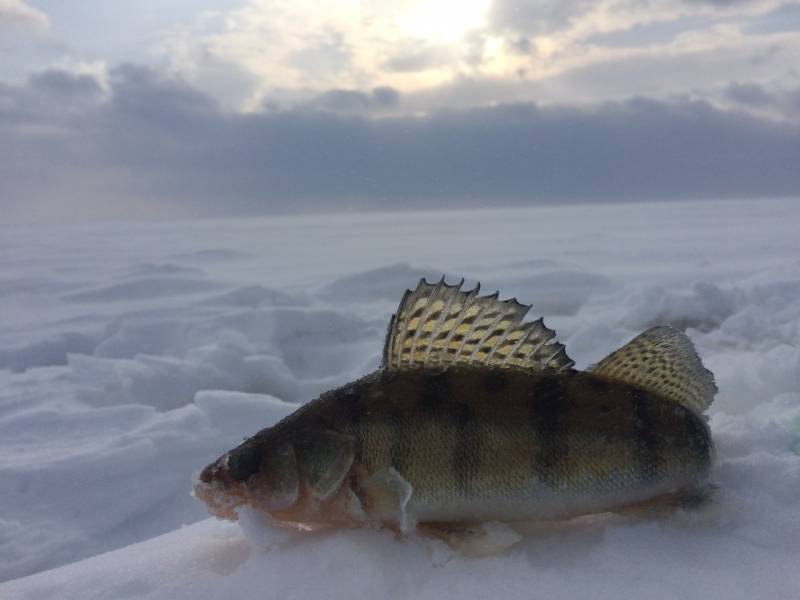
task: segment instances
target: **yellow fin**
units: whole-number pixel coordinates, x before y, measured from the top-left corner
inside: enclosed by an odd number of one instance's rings
[[[610,379],[627,383],[683,405],[700,414],[709,407],[717,390],[712,373],[705,369],[690,339],[683,333],[669,326],[661,326],[648,329],[589,369],[592,373]]]
[[[531,307],[519,303],[516,299],[500,301],[497,293],[487,296],[478,296],[480,284],[470,291],[462,291],[463,280],[457,285],[447,285],[443,280],[433,285],[422,278],[414,291],[407,291],[390,323],[383,354],[383,367],[395,369],[444,366],[459,364],[503,368],[517,368],[569,370],[575,363],[567,356],[563,344],[550,342],[556,333],[544,326],[542,319],[531,322],[521,322]]]

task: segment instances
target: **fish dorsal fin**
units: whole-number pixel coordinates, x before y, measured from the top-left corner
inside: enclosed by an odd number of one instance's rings
[[[669,326],[658,326],[645,331],[589,369],[594,374],[610,379],[627,383],[683,405],[700,414],[709,407],[717,390],[712,373],[705,369],[690,339],[683,333]]]
[[[433,285],[422,278],[414,291],[408,290],[403,297],[396,313],[391,319],[383,352],[383,367],[391,369],[450,366],[458,364],[499,368],[517,368],[567,370],[574,364],[561,343],[549,343],[556,333],[544,326],[542,319],[531,322],[521,322],[531,307],[520,303],[515,299],[500,301],[497,293],[482,297],[478,295],[480,285],[469,291],[462,291],[463,279],[458,285],[448,285],[443,280]]]

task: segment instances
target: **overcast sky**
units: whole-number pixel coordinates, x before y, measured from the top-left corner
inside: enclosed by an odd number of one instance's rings
[[[481,206],[559,202],[718,197],[800,196],[800,3],[771,0],[530,0],[359,1],[263,0],[0,0],[0,222],[259,214],[286,211]]]

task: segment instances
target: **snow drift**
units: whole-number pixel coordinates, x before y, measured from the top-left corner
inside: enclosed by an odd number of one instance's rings
[[[0,570],[1,598],[107,598],[348,597],[599,597],[793,598],[800,585],[800,318],[800,203],[782,200],[573,207],[391,215],[365,215],[102,226],[7,228],[0,235]],[[711,506],[650,521],[603,515],[533,528],[520,544],[504,555],[477,560],[452,555],[442,546],[414,537],[399,541],[389,532],[345,531],[296,536],[245,519],[242,526],[208,520],[204,506],[189,496],[192,473],[232,446],[322,392],[376,368],[388,318],[405,288],[443,273],[534,304],[531,315],[543,314],[582,369],[652,324],[669,323],[688,331],[721,390],[711,410],[719,492]]]

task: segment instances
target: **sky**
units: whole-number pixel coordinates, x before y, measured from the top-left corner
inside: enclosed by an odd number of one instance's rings
[[[355,1],[265,0],[0,0],[0,223],[47,222],[270,214],[287,212],[440,208],[696,198],[800,196],[800,3],[775,0],[530,0]]]

